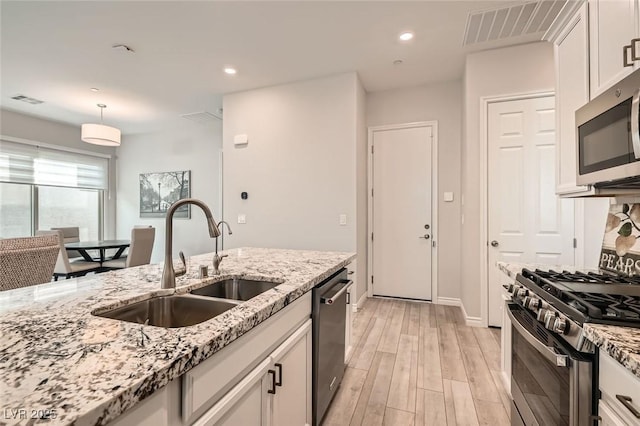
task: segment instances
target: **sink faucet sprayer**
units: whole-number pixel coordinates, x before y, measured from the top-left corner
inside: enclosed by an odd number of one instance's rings
[[[219,229],[209,207],[201,201],[193,198],[187,198],[179,200],[171,205],[167,211],[166,217],[165,256],[164,267],[162,276],[161,289],[175,288],[175,271],[173,267],[172,250],[172,239],[173,227],[172,222],[173,216],[177,209],[182,206],[188,204],[196,205],[202,209],[206,217],[208,226],[209,234],[211,238],[216,238],[217,245],[217,239],[221,234]]]
[[[215,253],[213,259],[214,274],[217,275],[219,274],[219,267],[221,263],[223,258],[229,256],[227,255],[221,255],[223,256],[218,255],[218,240],[216,237],[215,249]],[[228,235],[232,235],[232,231],[229,225],[226,221],[220,221],[217,225],[221,231],[222,225],[226,225],[228,231]]]

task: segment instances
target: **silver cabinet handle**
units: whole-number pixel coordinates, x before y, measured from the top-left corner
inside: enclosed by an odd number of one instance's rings
[[[352,279],[347,281],[343,281],[346,285],[332,297],[331,298],[327,298],[321,297],[320,301],[323,304],[331,305],[336,302],[338,298],[350,288],[353,283]]]
[[[499,242],[496,240],[492,240],[494,241],[490,241],[492,242],[490,243],[492,247],[497,247],[499,246]]]
[[[616,397],[636,418],[640,418],[640,413],[632,404],[632,398],[628,396],[624,395],[618,395],[617,393]]]
[[[632,143],[633,147],[634,155],[636,159],[640,159],[640,122],[639,124],[640,116],[640,89],[636,89],[632,99],[631,112],[631,123]]]
[[[420,239],[424,239],[428,240],[430,237],[430,235],[429,234],[425,234],[424,236],[417,237]]]

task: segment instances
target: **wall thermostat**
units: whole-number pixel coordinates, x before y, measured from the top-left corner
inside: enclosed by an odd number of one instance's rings
[[[241,195],[241,199],[246,200],[248,197],[248,193],[246,192],[242,192]]]

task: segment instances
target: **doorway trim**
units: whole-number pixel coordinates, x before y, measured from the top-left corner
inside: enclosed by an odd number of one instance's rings
[[[480,232],[480,269],[481,315],[479,319],[479,325],[483,327],[488,327],[488,311],[489,307],[488,288],[489,261],[488,256],[488,222],[489,218],[488,205],[488,112],[490,104],[495,103],[555,96],[555,92],[551,90],[544,90],[542,91],[536,91],[494,96],[485,96],[480,98],[480,204],[480,219],[481,223]]]
[[[377,126],[368,126],[367,158],[368,156],[367,173],[367,274],[366,289],[368,298],[373,296],[371,283],[373,274],[373,248],[371,242],[371,237],[373,230],[373,200],[372,196],[373,186],[373,156],[372,152],[373,144],[373,136],[375,132],[382,131],[426,127],[432,127],[431,160],[431,182],[432,190],[431,211],[432,229],[431,236],[432,240],[431,245],[431,259],[432,263],[431,276],[432,298],[431,300],[434,304],[438,299],[438,245],[437,241],[438,235],[438,200],[439,196],[438,189],[438,124],[437,120]]]

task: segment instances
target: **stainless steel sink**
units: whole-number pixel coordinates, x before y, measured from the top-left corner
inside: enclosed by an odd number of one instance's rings
[[[168,328],[174,328],[190,326],[206,321],[238,305],[239,302],[210,299],[186,294],[184,295],[176,295],[155,297],[101,313],[94,314],[97,316],[130,322]]]
[[[262,281],[235,278],[217,282],[190,292],[193,294],[218,298],[245,301],[254,297],[279,285],[281,283],[275,282]]]

